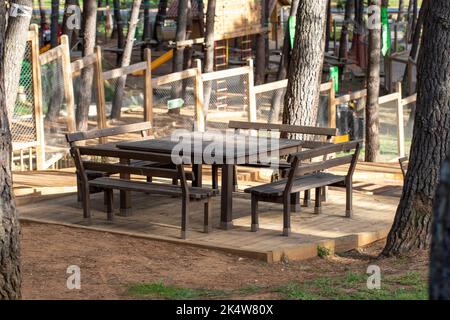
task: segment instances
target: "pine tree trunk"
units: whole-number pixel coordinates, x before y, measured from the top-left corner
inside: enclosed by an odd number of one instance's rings
[[[429,247],[431,238],[431,227],[432,205],[438,181],[438,175],[441,164],[449,152],[450,131],[450,56],[447,51],[450,46],[450,2],[446,0],[433,0],[433,5],[428,7],[424,14],[423,41],[419,54],[418,69],[418,82],[417,105],[409,166],[405,180],[402,195],[392,228],[388,236],[387,242],[383,255],[398,255],[414,249],[424,249]]]
[[[207,7],[206,19],[205,34],[205,52],[204,67],[203,72],[205,73],[214,72],[214,34],[215,20],[216,4],[216,0],[208,0]],[[204,85],[204,104],[205,112],[207,111],[210,101],[212,86],[211,82],[206,82]]]
[[[51,5],[51,47],[54,48],[59,45],[58,41],[59,19],[59,4],[60,4],[59,0],[52,0]]]
[[[363,54],[364,48],[363,44],[364,40],[364,0],[355,0],[355,21],[352,42],[352,51],[355,57],[357,62],[360,66],[365,67],[363,61]]]
[[[188,22],[189,0],[178,0],[178,6],[177,25],[175,41],[180,42],[186,40],[187,26]],[[183,70],[184,62],[184,57],[185,47],[179,47],[174,50],[173,67],[173,72],[178,72]],[[173,86],[171,95],[173,99],[181,98],[183,88],[182,84],[177,84]],[[170,109],[169,113],[177,114],[181,111],[178,109]]]
[[[431,248],[430,263],[430,288],[429,286],[430,299],[437,300],[450,300],[450,164],[448,156],[447,160],[442,164],[440,180],[440,185],[437,191],[433,207],[433,215]]]
[[[331,0],[328,0],[327,12],[327,16],[325,30],[326,30],[325,41],[325,52],[328,53],[330,44],[331,34],[332,17],[331,6]]]
[[[45,8],[43,2],[43,0],[39,0],[39,4],[40,20],[40,45],[43,46],[44,44],[44,32],[46,25],[46,17]]]
[[[318,0],[316,1],[300,1],[298,9],[296,21],[298,22],[296,27],[295,44],[292,53],[288,76],[288,83],[286,91],[283,119],[283,123],[295,125],[311,126],[315,126],[317,122],[318,107],[319,99],[319,89],[321,80],[324,56],[325,38],[325,27],[326,15],[328,0]]]
[[[20,74],[22,66],[22,62],[26,47],[26,40],[28,37],[28,33],[31,17],[22,16],[12,17],[8,17],[8,25],[5,37],[5,50],[4,54],[5,62],[4,66],[5,68],[4,75],[6,98],[6,104],[9,109],[13,110],[17,96],[19,85]],[[14,0],[10,2],[33,8],[33,0]]]
[[[380,146],[379,141],[379,106],[378,102],[380,89],[380,72],[381,50],[381,27],[375,28],[371,27],[369,31],[369,61],[367,77],[367,94],[366,117],[366,137],[365,160],[368,162],[376,162],[378,159]],[[381,21],[380,15],[381,9],[381,0],[371,0],[368,5],[377,6],[379,10],[374,11],[370,13],[372,20]],[[375,20],[373,15],[377,15]]]
[[[9,299],[21,299],[21,284],[22,280],[21,275],[20,252],[20,227],[16,212],[15,204],[12,187],[11,156],[12,152],[12,139],[8,119],[7,96],[5,89],[4,65],[5,59],[4,53],[5,49],[5,36],[8,32],[5,30],[6,26],[6,2],[0,0],[0,164],[1,168],[0,173],[0,276],[0,300]],[[19,42],[25,42],[26,37],[15,39]],[[20,73],[20,70],[16,70],[16,74]],[[10,22],[15,18],[10,18]]]
[[[255,77],[255,84],[258,85],[265,83],[266,61],[266,38],[268,35],[267,31],[263,33],[259,33],[256,38],[256,58],[255,62],[256,66]],[[267,7],[266,4],[267,0],[261,0],[261,27],[263,28],[267,27],[267,16],[266,11]]]
[[[354,2],[354,0],[346,0],[345,9],[344,19],[344,23],[341,30],[341,35],[339,47],[339,59],[347,59],[348,57],[348,42],[349,36],[348,38],[349,28],[349,22],[351,18],[352,14]]]
[[[121,9],[120,0],[113,0],[114,13],[115,27],[115,32],[113,32],[113,34],[117,34],[117,48],[120,49],[124,49],[125,45],[125,41],[123,27],[123,21],[121,13]],[[117,65],[121,65],[122,58],[123,54],[123,52],[118,52],[117,57]]]
[[[79,96],[79,100],[76,112],[76,117],[77,129],[80,131],[86,131],[88,128],[88,115],[92,97],[93,77],[93,65],[91,65],[82,69]],[[83,57],[93,54],[96,42],[97,7],[96,1],[83,1],[83,24],[84,28],[83,37]]]
[[[127,35],[126,44],[124,49],[122,58],[121,67],[125,67],[130,65],[134,42],[136,29],[140,10],[141,0],[134,0]],[[127,78],[126,76],[121,76],[123,77],[118,78],[114,97],[113,102],[111,114],[111,118],[115,120],[119,120],[121,116],[121,111],[123,103],[124,92]]]
[[[279,68],[277,75],[277,80],[284,80],[287,76],[287,72],[289,68],[291,57],[291,47],[289,26],[287,23],[285,30],[282,53]],[[271,108],[268,119],[268,123],[273,123],[279,120],[280,108],[285,91],[280,89],[275,92],[272,98],[271,104]],[[290,17],[296,16],[299,4],[299,0],[292,0],[291,5],[290,13]]]

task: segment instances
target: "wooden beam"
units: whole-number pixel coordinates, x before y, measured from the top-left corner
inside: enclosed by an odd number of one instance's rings
[[[253,71],[249,66],[245,66],[243,67],[235,68],[224,70],[208,73],[202,74],[202,80],[205,81],[211,81],[236,76],[252,73]]]
[[[75,103],[73,87],[72,71],[70,57],[70,51],[69,40],[67,35],[61,35],[61,41],[62,59],[64,86],[64,90],[66,102],[67,116],[67,124],[69,132],[73,132],[76,130],[75,115]]]
[[[145,71],[147,68],[147,63],[148,62],[144,61],[135,64],[119,68],[104,72],[103,75],[104,80],[109,80],[131,74],[138,71]]]
[[[205,113],[204,112],[205,108],[204,103],[204,93],[202,77],[202,69],[201,60],[197,58],[196,63],[196,67],[197,73],[195,79],[195,94],[196,106],[195,104],[196,112],[196,119],[197,131],[204,132],[206,129]]]
[[[72,69],[72,73],[76,73],[81,71],[82,69],[95,63],[96,63],[96,57],[95,53],[84,57],[81,59],[75,61],[71,63]]]
[[[249,58],[248,63],[248,67],[243,67],[248,69],[248,89],[247,87],[248,92],[248,98],[249,104],[248,109],[249,107],[248,114],[248,120],[251,122],[256,122],[257,120],[256,100],[256,96],[254,92],[254,81],[253,64],[253,60]],[[234,69],[229,69],[232,70]],[[229,70],[224,70],[227,71]]]
[[[152,79],[152,83],[153,87],[159,86],[171,83],[177,81],[178,81],[197,76],[197,68],[193,68],[189,69],[178,72],[173,73],[155,78]]]
[[[144,121],[149,122],[153,125],[153,98],[152,75],[152,70],[151,66],[152,60],[151,50],[147,48],[145,51],[145,61],[147,65],[144,74]]]
[[[97,46],[96,45],[94,55],[95,53],[95,75],[97,99],[97,125],[99,129],[104,129],[107,127],[106,120],[106,102],[104,84],[103,73],[102,58],[102,54],[101,47]],[[107,143],[107,138],[105,137],[100,138],[100,143]]]

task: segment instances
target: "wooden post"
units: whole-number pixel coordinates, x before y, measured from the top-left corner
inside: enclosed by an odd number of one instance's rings
[[[413,61],[409,56],[407,64],[408,75],[407,73],[408,80],[407,78],[408,84],[408,95],[413,95],[415,92],[415,88],[413,88],[413,73],[414,63]]]
[[[153,127],[153,98],[152,77],[151,62],[152,58],[151,54],[151,50],[147,48],[145,51],[145,60],[147,64],[144,74],[144,121],[152,123]]]
[[[197,58],[196,63],[197,73],[195,79],[195,84],[196,106],[196,121],[197,131],[202,132],[206,131],[206,120],[205,116],[204,95],[202,75],[202,69],[201,60]]]
[[[251,122],[256,122],[257,120],[256,101],[256,97],[254,89],[254,76],[253,59],[248,59],[248,65],[249,69],[248,78],[248,98],[249,104],[248,117],[248,121]]]
[[[43,108],[42,85],[41,81],[42,77],[41,72],[39,57],[40,48],[39,47],[39,32],[38,27],[35,23],[30,26],[30,30],[34,33],[31,39],[31,51],[32,73],[33,84],[34,106],[34,112],[36,132],[36,139],[38,144],[36,147],[36,160],[37,170],[45,170],[45,142],[44,129]]]
[[[76,132],[75,115],[74,96],[72,75],[72,71],[70,55],[70,51],[69,40],[67,35],[63,35],[61,36],[62,56],[63,77],[64,81],[64,90],[66,102],[67,114],[67,123],[69,132]]]
[[[400,158],[405,157],[405,146],[404,125],[403,105],[402,102],[402,89],[401,82],[397,82],[396,85],[396,91],[398,95],[396,103],[397,103],[397,128],[398,150],[398,154]]]
[[[105,107],[106,101],[104,87],[103,71],[102,62],[102,54],[101,47],[97,46],[95,48],[95,54],[96,58],[95,63],[95,75],[97,95],[97,121],[98,129],[103,129],[107,127],[106,122],[106,114]],[[105,137],[100,138],[100,143],[107,143],[107,138]]]
[[[336,108],[335,93],[334,82],[335,81],[331,80],[331,87],[329,92],[328,107],[328,127],[332,128],[336,128]]]

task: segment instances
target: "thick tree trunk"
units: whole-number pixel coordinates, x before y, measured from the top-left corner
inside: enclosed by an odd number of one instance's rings
[[[5,49],[4,56],[5,62],[4,66],[5,68],[4,75],[6,98],[6,104],[9,109],[13,110],[17,96],[20,77],[16,76],[20,74],[26,46],[26,41],[28,34],[31,16],[24,16],[10,17],[8,18],[8,24],[5,37]],[[10,2],[33,8],[33,0],[14,0]]]
[[[383,252],[384,255],[398,255],[414,249],[424,249],[429,247],[431,238],[431,225],[432,205],[438,181],[438,175],[441,164],[449,152],[450,131],[450,56],[447,51],[450,46],[450,2],[446,0],[433,0],[433,5],[428,7],[424,13],[423,42],[419,53],[418,70],[418,90],[417,105],[409,166],[404,184],[403,192],[393,225],[388,237],[386,246]]]
[[[60,4],[59,0],[52,0],[51,5],[51,47],[53,48],[59,45],[58,40],[59,20],[59,4]]]
[[[82,70],[79,95],[79,100],[76,112],[76,117],[77,129],[80,131],[86,131],[88,128],[88,115],[92,97],[93,75],[93,65],[90,65]],[[96,1],[83,1],[83,8],[84,33],[83,40],[83,57],[93,54],[96,42],[97,7]]]
[[[166,16],[168,4],[168,0],[160,0],[159,2],[158,11],[156,17],[154,26],[153,35],[154,39],[161,43],[162,39],[158,39],[157,29],[162,27],[164,23]]]
[[[269,34],[266,32],[257,35],[256,42],[256,58],[255,62],[256,66],[255,77],[255,84],[258,85],[265,83],[266,61],[266,38]],[[269,0],[261,0],[261,24],[262,28],[267,27],[267,18],[266,9],[267,9],[266,2]]]
[[[348,57],[348,44],[349,36],[348,38],[349,30],[349,22],[351,18],[353,10],[354,10],[354,0],[346,0],[345,8],[344,21],[341,31],[341,35],[339,47],[339,59],[347,59]]]
[[[123,53],[121,67],[129,66],[130,65],[134,42],[136,29],[140,10],[141,0],[134,0],[129,24],[127,36],[126,43]],[[123,76],[117,79],[117,84],[112,106],[111,117],[112,119],[119,120],[121,115],[121,111],[123,102],[124,91],[127,77]]]
[[[120,49],[124,49],[125,44],[125,40],[123,28],[123,21],[121,13],[121,9],[120,0],[113,0],[115,27],[115,32],[113,32],[113,34],[117,34],[117,48]],[[123,52],[118,52],[117,55],[117,65],[120,65],[122,60]]]
[[[207,7],[206,17],[205,36],[205,52],[204,67],[203,72],[205,73],[214,72],[214,32],[215,20],[216,4],[216,0],[208,0]],[[205,112],[207,111],[209,106],[212,87],[211,82],[206,82],[204,85],[204,104]]]
[[[16,211],[12,187],[11,157],[12,151],[12,139],[9,126],[8,113],[7,96],[10,95],[5,92],[5,81],[4,72],[6,67],[4,63],[6,61],[4,56],[5,48],[5,34],[9,34],[6,30],[6,2],[0,0],[0,164],[1,168],[0,173],[0,300],[7,299],[21,299],[21,284],[22,280],[21,275],[20,252],[20,226]],[[19,42],[25,42],[26,36],[15,40]],[[10,17],[10,23],[17,18]],[[24,18],[19,20],[24,23]],[[20,68],[16,73],[20,74]]]
[[[292,55],[288,75],[288,83],[286,91],[283,119],[283,123],[296,125],[315,126],[317,121],[319,97],[319,89],[321,81],[324,55],[325,39],[325,29],[326,13],[328,0],[318,0],[316,1],[300,1],[297,14],[297,22],[295,40],[295,45],[292,51]]]
[[[177,25],[175,41],[180,42],[186,40],[188,18],[189,4],[190,0],[178,0],[178,10]],[[184,57],[185,47],[180,47],[175,49],[174,53],[173,64],[173,72],[178,72],[183,70],[184,62]],[[172,99],[181,98],[182,96],[182,84],[178,84],[173,86],[172,93]],[[172,109],[168,112],[177,114],[181,111],[178,109]]]
[[[381,50],[381,26],[369,28],[369,62],[367,76],[367,95],[366,118],[366,137],[365,160],[368,162],[376,162],[378,159],[380,146],[379,141],[379,106],[378,102],[380,89],[380,72]],[[369,20],[381,21],[380,15],[381,9],[381,0],[372,0],[368,3],[372,6],[377,6],[379,10],[375,10],[369,13]]]
[[[291,57],[291,47],[289,26],[287,23],[285,30],[282,53],[279,68],[277,75],[277,80],[284,80],[287,76],[287,72],[289,68]],[[272,98],[271,104],[271,108],[268,119],[268,123],[273,123],[279,120],[280,108],[285,91],[280,89],[275,92]],[[290,17],[296,16],[299,4],[299,0],[292,0],[291,5],[290,13]]]
[[[429,286],[430,299],[437,300],[450,300],[450,161],[448,156],[447,160],[442,164],[440,180],[440,185],[437,191],[433,207],[433,215],[431,248],[430,265],[430,288]]]
[[[364,40],[364,34],[365,30],[364,25],[364,0],[355,0],[355,22],[353,30],[352,47],[352,51],[356,59],[357,63],[364,67],[363,63],[363,54],[364,48],[363,44]]]
[[[409,42],[412,43],[414,35],[414,32],[416,29],[418,17],[418,1],[416,0],[410,0],[411,3],[412,1],[412,17],[411,26],[410,30],[411,30]]]

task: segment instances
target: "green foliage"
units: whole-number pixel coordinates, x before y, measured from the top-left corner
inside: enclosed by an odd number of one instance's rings
[[[331,250],[325,247],[319,245],[317,248],[317,253],[318,257],[323,258],[327,257],[331,255]]]
[[[162,282],[158,282],[154,283],[144,284],[139,284],[131,286],[128,291],[131,295],[145,297],[168,299],[172,300],[187,299],[210,298],[215,297],[223,296],[227,293],[220,291],[212,291],[204,289],[194,289],[177,287],[177,286],[166,285]]]

